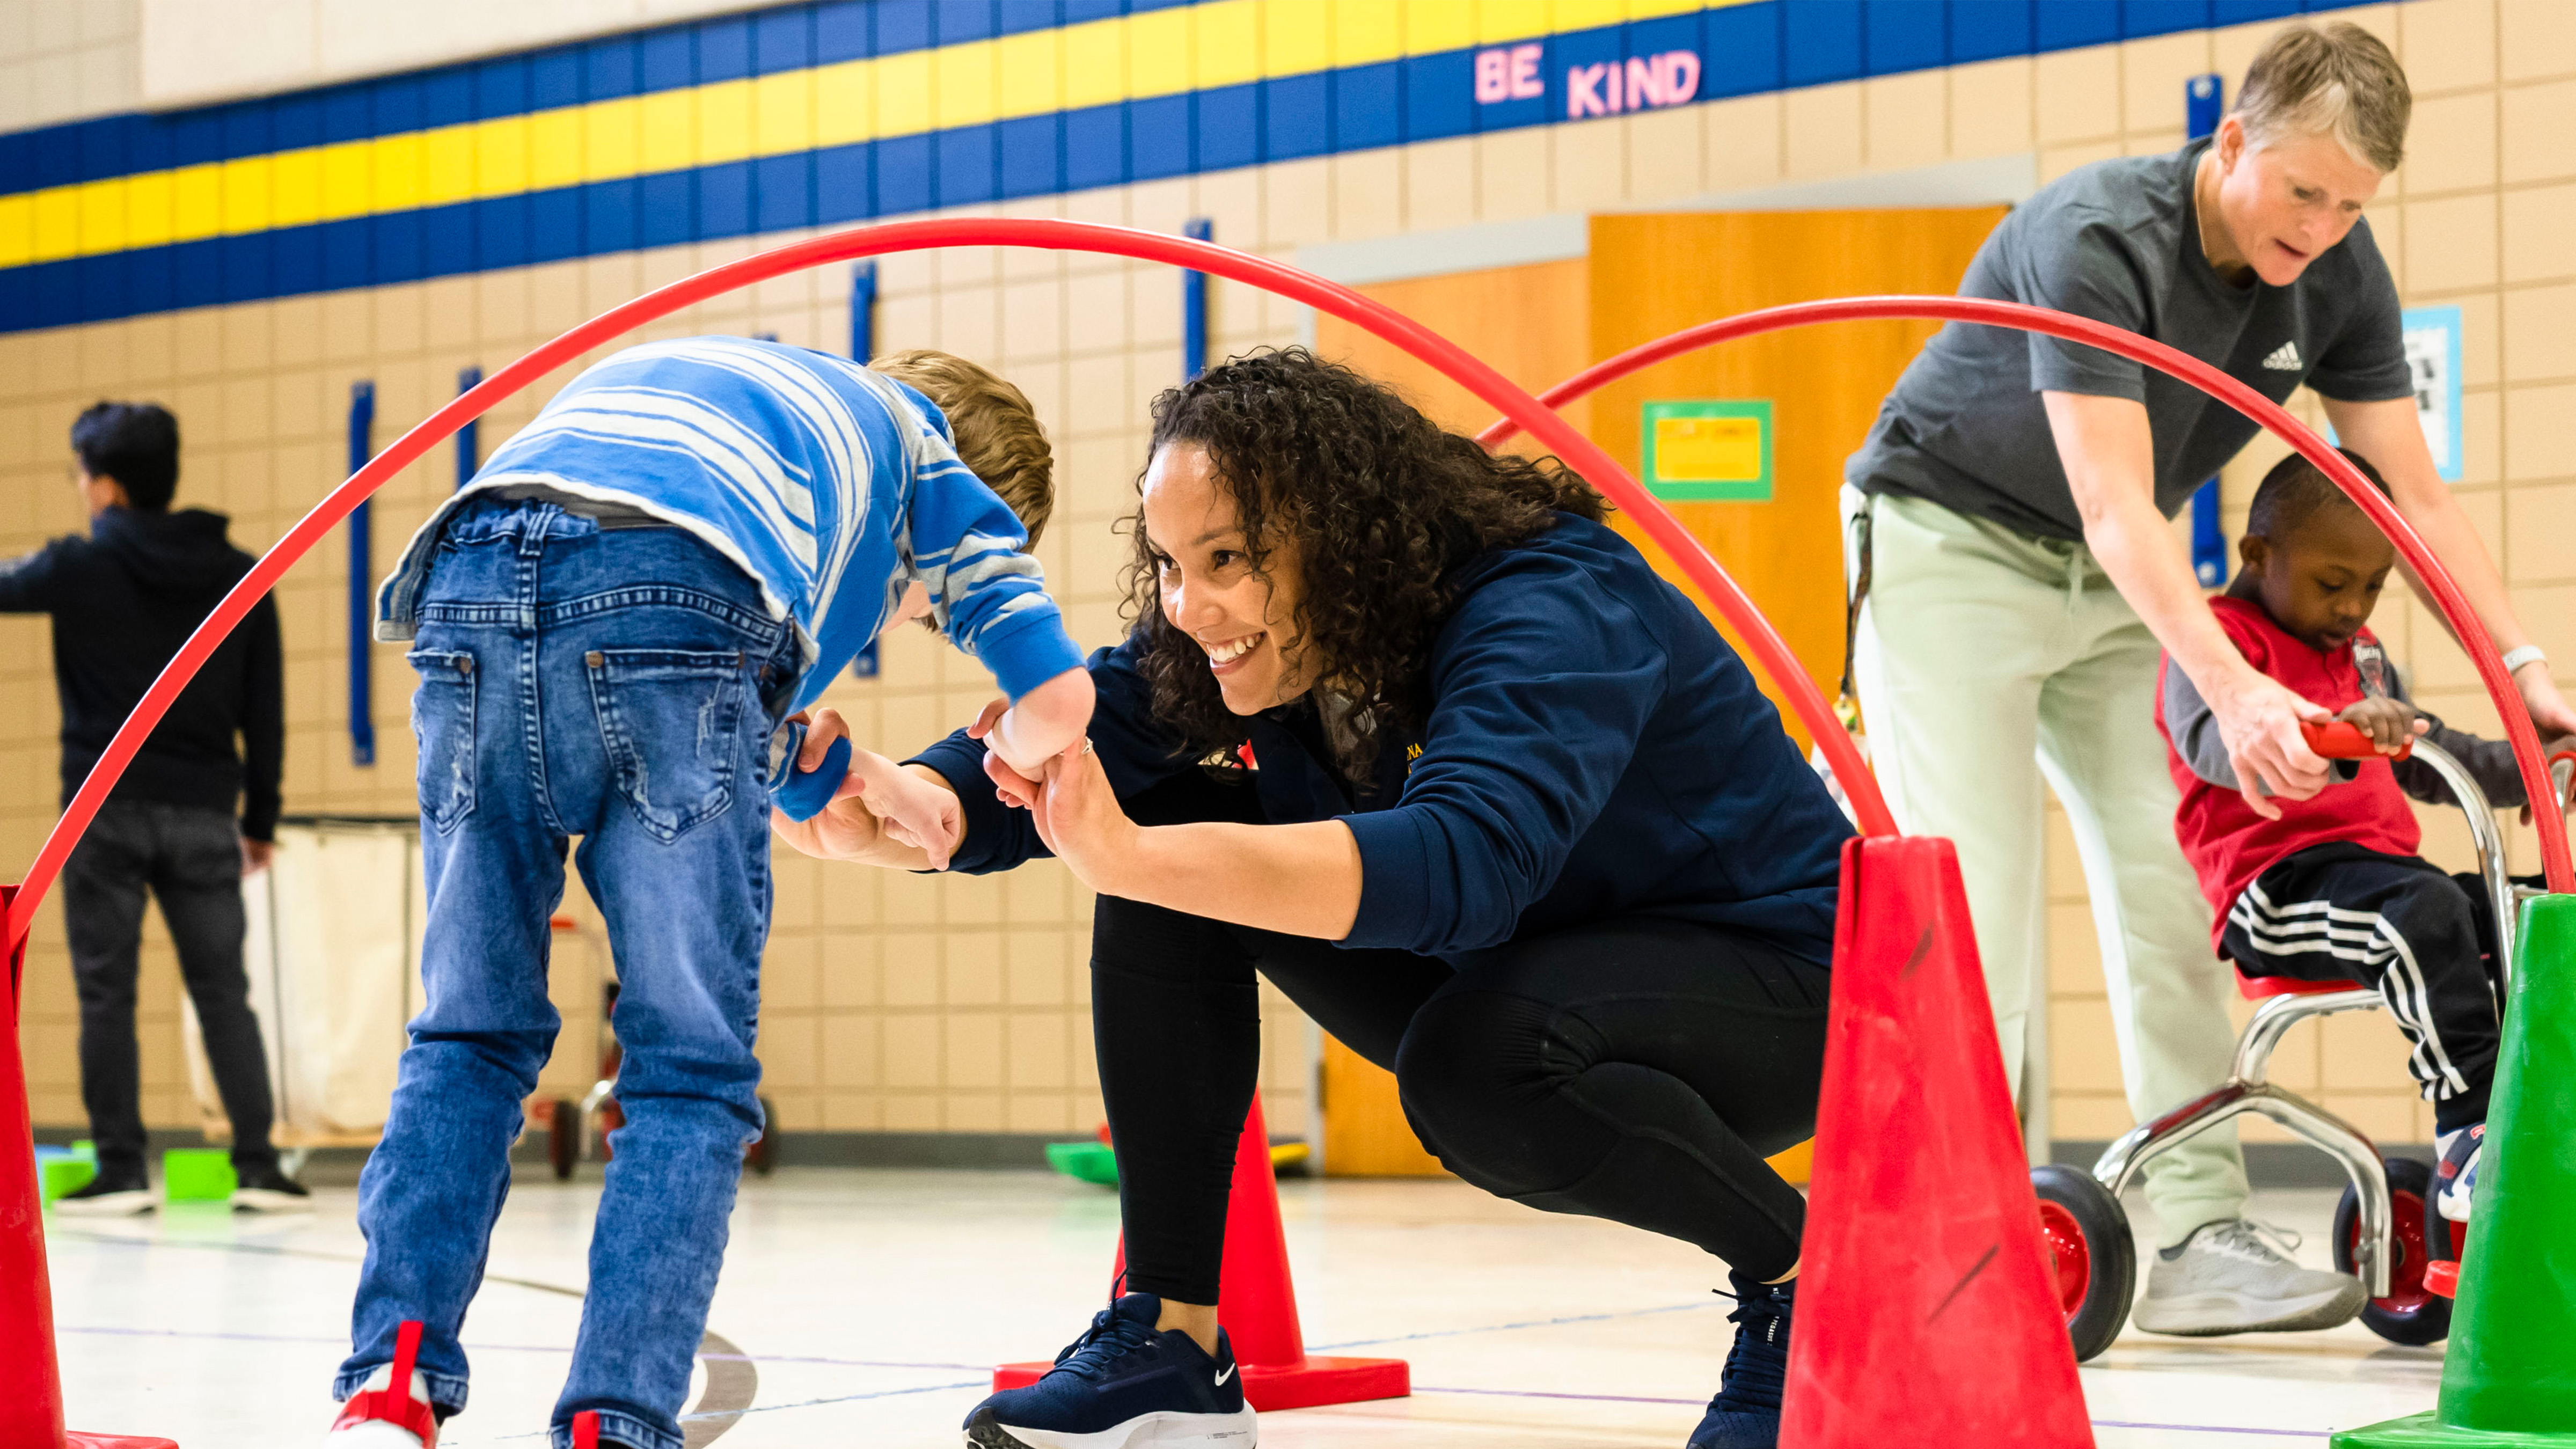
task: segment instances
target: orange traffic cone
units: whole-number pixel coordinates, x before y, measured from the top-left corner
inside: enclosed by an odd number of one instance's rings
[[[1238,1143],[1228,1209],[1224,1261],[1220,1279],[1219,1318],[1240,1364],[1245,1397],[1256,1412],[1408,1396],[1410,1366],[1402,1359],[1320,1356],[1305,1353],[1285,1243],[1265,1122],[1257,1093]],[[994,1374],[995,1391],[1031,1384],[1053,1366],[1048,1362],[1003,1364]],[[1124,1268],[1123,1241],[1113,1271],[1113,1283]]]
[[[1935,838],[1853,839],[1844,848],[1832,1002],[1808,1221],[1780,1440],[1785,1449],[1870,1449],[1921,1441],[1933,1425],[1940,1440],[2000,1449],[2050,1449],[2093,1443],[2069,1339],[2042,1255],[2040,1224],[1951,842]]]

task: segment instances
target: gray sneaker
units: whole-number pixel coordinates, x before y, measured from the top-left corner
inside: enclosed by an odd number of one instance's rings
[[[2297,1240],[2284,1240],[2276,1230],[2236,1217],[2201,1225],[2179,1246],[2159,1252],[2149,1274],[2146,1294],[2133,1313],[2134,1324],[2143,1331],[2182,1336],[2210,1336],[2259,1331],[2315,1330],[2338,1326],[2356,1317],[2367,1302],[2365,1286],[2354,1276],[2300,1267],[2289,1255]]]

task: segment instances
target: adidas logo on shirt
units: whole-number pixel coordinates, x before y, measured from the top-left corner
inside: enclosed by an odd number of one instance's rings
[[[2287,341],[2265,358],[2261,365],[2266,370],[2295,372],[2301,370],[2301,360],[2295,341]]]

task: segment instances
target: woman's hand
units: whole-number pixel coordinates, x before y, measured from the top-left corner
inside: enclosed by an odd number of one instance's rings
[[[2576,709],[2572,709],[2552,680],[2546,662],[2536,660],[2515,673],[2514,681],[2539,735],[2545,738],[2576,733]]]
[[[1144,831],[1125,815],[1098,759],[1086,741],[1049,762],[1032,808],[1040,838],[1093,892],[1122,897],[1130,893],[1121,887],[1126,872],[1137,864]]]
[[[2247,807],[2266,819],[2280,819],[2280,808],[2264,795],[2303,800],[2317,795],[2329,778],[2329,765],[2306,745],[2300,728],[2303,722],[2328,722],[2331,713],[2240,661],[2219,688],[2204,690]]]

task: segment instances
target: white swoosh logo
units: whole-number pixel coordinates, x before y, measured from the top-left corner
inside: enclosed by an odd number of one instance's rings
[[[1216,1375],[1214,1382],[1215,1386],[1223,1386],[1234,1374],[1239,1365],[1230,1365]]]

